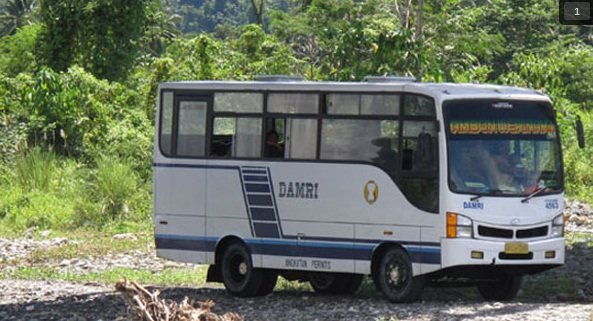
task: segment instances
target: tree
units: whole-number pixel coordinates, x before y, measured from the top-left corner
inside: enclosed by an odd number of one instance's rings
[[[0,37],[7,35],[11,35],[15,33],[17,29],[31,23],[35,20],[34,14],[38,4],[38,0],[6,0],[0,11]]]
[[[72,0],[41,0],[40,19],[44,26],[43,30],[38,38],[36,51],[36,55],[40,65],[46,65],[57,71],[64,71],[73,63],[77,53],[77,46],[80,35],[79,29],[84,27],[82,23],[82,7],[80,1]]]
[[[148,21],[145,36],[146,40],[144,41],[150,54],[158,57],[164,52],[166,45],[172,41],[175,38],[180,35],[180,32],[176,25],[181,21],[181,16],[174,14],[170,15],[159,9],[154,10],[150,10],[147,17]]]
[[[560,26],[557,21],[558,3],[553,0],[492,0],[489,5],[481,7],[474,21],[474,28],[479,29],[491,34],[499,34],[504,40],[504,51],[496,55],[493,62],[493,74],[494,78],[504,73],[508,64],[513,58],[514,52],[529,53],[536,52],[552,41],[559,40]]]
[[[32,24],[20,28],[12,35],[10,35],[0,38],[0,72],[8,76],[13,77],[22,72],[31,72],[35,70],[35,61],[33,53],[34,46],[41,28],[40,24]]]
[[[151,0],[135,0],[125,1],[93,0],[82,1],[76,0],[41,0],[41,20],[46,25],[38,43],[38,56],[42,63],[49,66],[58,71],[63,71],[75,63],[80,65],[98,77],[113,80],[124,78],[137,56],[141,45],[138,40],[143,36],[147,20],[147,7]]]

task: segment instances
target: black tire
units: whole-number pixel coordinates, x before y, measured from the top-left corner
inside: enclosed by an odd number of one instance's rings
[[[262,281],[259,289],[257,295],[261,296],[266,295],[272,292],[275,286],[276,286],[278,275],[277,273],[271,270],[262,270]]]
[[[253,268],[251,256],[246,247],[242,243],[236,242],[228,245],[223,252],[222,263],[222,277],[224,285],[227,291],[236,296],[243,297],[249,297],[259,295],[263,277],[262,270]]]
[[[347,295],[354,294],[358,289],[363,279],[363,275],[358,274],[340,273],[314,273],[309,276],[309,281],[314,290],[318,293],[336,295]]]
[[[373,277],[376,288],[380,290],[390,302],[403,303],[413,302],[419,299],[422,293],[425,283],[425,276],[413,276],[412,264],[409,256],[405,250],[396,247],[386,250],[380,259],[379,264],[375,270]]]
[[[512,275],[506,274],[502,274],[494,281],[487,281],[478,283],[478,290],[481,295],[485,300],[492,301],[508,301],[513,299],[516,297],[521,285],[522,276]]]

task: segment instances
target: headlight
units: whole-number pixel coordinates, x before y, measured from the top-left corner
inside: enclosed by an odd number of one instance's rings
[[[473,223],[471,219],[465,216],[455,213],[451,212],[447,212],[447,238],[473,238]]]
[[[564,215],[562,214],[557,216],[553,219],[552,224],[551,236],[554,237],[563,237],[564,233]]]

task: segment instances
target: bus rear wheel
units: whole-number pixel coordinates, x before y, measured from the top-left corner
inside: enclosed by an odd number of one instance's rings
[[[405,250],[396,247],[386,250],[382,257],[380,258],[379,265],[374,272],[373,278],[376,286],[386,297],[389,301],[397,303],[404,303],[416,301],[420,298],[425,284],[425,278],[422,276],[413,276],[412,264],[409,256]]]
[[[503,274],[499,276],[498,275],[495,281],[487,281],[478,283],[478,290],[481,295],[485,300],[492,301],[508,301],[514,299],[519,291],[522,279],[522,276],[513,275],[507,274]]]
[[[225,248],[222,259],[222,277],[225,288],[232,294],[241,297],[248,297],[260,295],[262,286],[263,274],[263,270],[253,268],[251,256],[246,247],[242,243],[236,242],[230,244]]]
[[[309,276],[309,282],[316,292],[324,294],[330,294],[334,295],[339,294],[347,295],[355,293],[358,289],[363,279],[363,275],[358,274],[340,273],[314,273]]]

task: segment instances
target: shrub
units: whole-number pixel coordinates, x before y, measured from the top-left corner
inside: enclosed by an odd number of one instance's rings
[[[107,216],[112,219],[122,217],[126,217],[129,213],[132,200],[138,188],[138,180],[136,174],[128,163],[120,162],[119,160],[108,158],[101,158],[98,163],[94,178],[93,191],[98,199],[97,200],[101,207],[100,213]]]
[[[21,231],[27,228],[36,227],[43,229],[54,228],[58,229],[71,227],[74,221],[76,200],[80,197],[80,192],[84,182],[79,175],[80,165],[74,160],[63,159],[52,152],[43,151],[39,148],[32,148],[26,152],[18,154],[15,158],[13,163],[4,163],[4,174],[0,183],[0,188],[4,191],[0,195],[0,218],[15,231]],[[6,167],[14,169],[9,172]]]
[[[58,161],[53,153],[44,152],[39,148],[32,148],[24,153],[22,157],[17,158],[14,163],[14,179],[18,186],[24,191],[37,190],[46,191],[50,188],[58,167]]]

